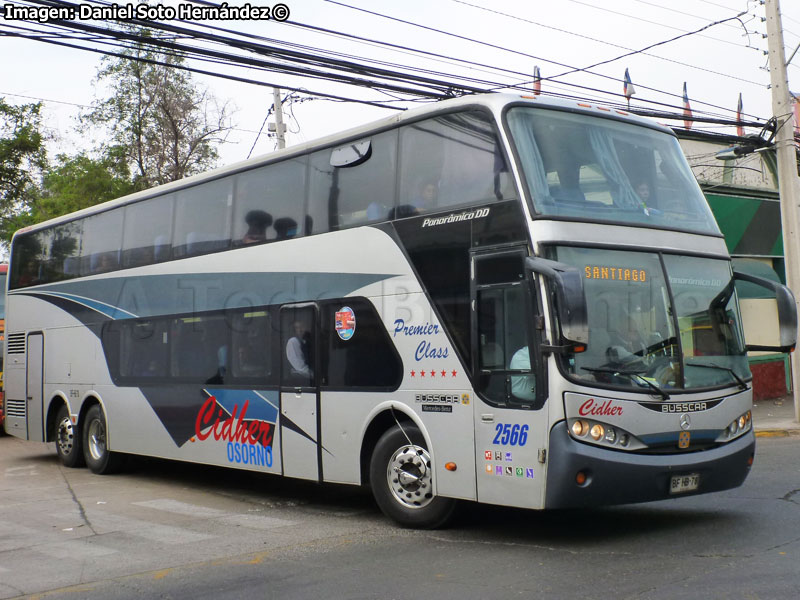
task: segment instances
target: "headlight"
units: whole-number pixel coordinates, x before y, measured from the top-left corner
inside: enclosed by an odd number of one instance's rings
[[[635,437],[618,427],[595,421],[591,419],[581,419],[568,420],[568,431],[572,437],[581,441],[591,443],[596,442],[598,445],[606,447],[633,449],[639,448],[643,445],[637,441]]]
[[[752,415],[750,410],[735,419],[725,428],[719,441],[722,441],[726,439],[730,440],[750,430],[752,426]]]
[[[574,436],[578,437],[582,437],[587,434],[589,429],[589,425],[587,421],[583,420],[576,420],[572,425],[572,432]]]

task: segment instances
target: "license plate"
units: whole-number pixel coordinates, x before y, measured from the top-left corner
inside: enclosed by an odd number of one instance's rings
[[[672,476],[671,480],[670,493],[675,494],[683,493],[697,490],[699,486],[699,474],[690,474],[686,475]]]

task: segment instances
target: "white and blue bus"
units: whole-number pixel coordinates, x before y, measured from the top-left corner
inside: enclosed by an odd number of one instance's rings
[[[627,113],[587,104],[498,94],[459,98],[409,111],[358,129],[119,199],[19,231],[13,238],[8,282],[5,428],[10,435],[53,443],[63,465],[105,473],[118,469],[126,455],[143,455],[265,472],[316,481],[371,486],[380,509],[404,526],[435,527],[446,523],[459,499],[537,509],[640,502],[728,489],[742,484],[753,464],[752,388],[734,280],[773,288],[780,326],[774,346],[789,350],[796,342],[794,298],[785,287],[734,273],[721,234],[670,130]]]

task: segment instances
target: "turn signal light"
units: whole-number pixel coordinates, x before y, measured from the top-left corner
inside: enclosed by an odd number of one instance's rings
[[[457,464],[453,462],[449,462],[445,464],[445,468],[449,471],[455,472],[457,469]]]

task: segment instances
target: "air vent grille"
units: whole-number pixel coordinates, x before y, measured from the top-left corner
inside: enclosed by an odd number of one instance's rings
[[[15,333],[7,335],[7,345],[9,354],[24,354],[26,350],[26,333]]]
[[[26,418],[26,402],[23,400],[7,400],[5,406],[5,411],[6,417],[11,417]]]

